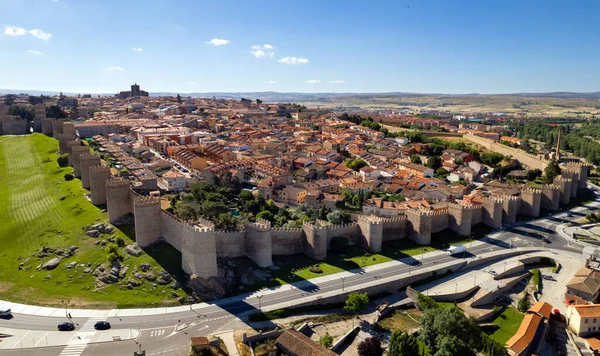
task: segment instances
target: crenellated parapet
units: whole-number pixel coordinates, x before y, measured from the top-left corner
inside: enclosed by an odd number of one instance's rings
[[[521,200],[521,197],[515,196],[505,194],[501,196],[503,206],[503,210],[502,221],[505,223],[512,223],[516,222],[517,213],[519,212],[519,208]]]
[[[431,241],[431,237],[433,217],[440,214],[432,211],[420,209],[408,209],[405,214],[407,216],[407,220],[409,224],[408,231],[408,236],[413,240],[419,244],[424,245],[428,245]]]
[[[69,157],[70,158],[72,159],[73,173],[74,177],[81,178],[81,174],[80,155],[83,154],[90,154],[90,150],[88,146],[75,146],[71,147],[71,153]]]
[[[42,133],[45,135],[52,136],[53,132],[52,125],[53,127],[52,120],[52,119],[47,118],[43,118],[41,119],[42,129]]]
[[[110,167],[102,165],[98,165],[96,166],[92,166],[89,168],[90,186],[90,196],[92,204],[97,205],[106,204],[106,182],[110,179],[111,175]]]
[[[136,244],[143,248],[147,247],[160,241],[161,233],[161,220],[160,216],[161,210],[160,201],[160,197],[152,196],[135,196],[133,199],[133,209],[135,225]]]
[[[559,206],[561,199],[561,187],[553,184],[548,184],[550,185],[545,185],[539,188],[542,194],[541,199],[541,207],[547,210],[552,211],[559,211]]]
[[[482,219],[481,219],[484,224],[495,229],[500,228],[502,224],[503,212],[503,200],[499,197],[492,196],[482,198],[482,211],[481,213]]]
[[[560,204],[569,204],[571,197],[571,187],[573,183],[572,178],[565,176],[563,171],[562,175],[555,178],[553,184],[559,187],[560,193]]]
[[[81,177],[82,187],[86,189],[90,189],[90,174],[89,167],[101,165],[101,159],[99,155],[90,153],[83,153],[79,155],[79,164],[81,172]]]
[[[580,190],[586,188],[589,168],[588,164],[584,162],[567,162],[565,168],[562,170],[572,172],[577,178],[577,186]]]
[[[449,214],[448,221],[448,228],[454,231],[463,236],[469,236],[471,233],[471,229],[473,217],[474,213],[482,208],[476,207],[472,205],[466,204],[453,203],[449,203],[447,207],[448,213]]]
[[[361,231],[361,238],[360,240],[361,244],[373,252],[381,252],[382,248],[383,238],[383,224],[381,218],[374,215],[368,216],[359,216],[358,222],[358,226]]]
[[[272,243],[271,224],[269,221],[262,219],[257,219],[257,221],[253,223],[249,222],[244,225],[245,231],[245,249],[246,255],[258,265],[262,267],[267,267],[272,265]]]
[[[58,134],[62,134],[63,132],[63,122],[55,119],[53,119],[52,122],[52,135],[54,138],[58,138]]]
[[[131,182],[122,178],[114,177],[106,181],[106,192],[107,208],[109,221],[113,224],[118,225],[123,216],[133,212],[132,196],[131,189]]]
[[[519,208],[519,213],[532,217],[538,217],[540,212],[542,196],[542,193],[540,189],[533,188],[529,188],[529,187],[521,190],[521,200]]]
[[[77,140],[71,140],[66,143],[66,148],[68,155],[68,165],[73,166],[73,155],[72,150],[74,147],[81,146],[81,143]]]

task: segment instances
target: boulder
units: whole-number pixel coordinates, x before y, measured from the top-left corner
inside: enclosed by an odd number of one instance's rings
[[[100,232],[98,230],[92,229],[93,230],[89,230],[86,232],[86,236],[87,235],[91,237],[96,238],[98,237]]]
[[[127,245],[126,248],[126,253],[132,256],[137,257],[141,256],[143,252],[139,246],[137,245],[133,245]]]
[[[140,268],[143,272],[147,272],[151,267],[150,264],[146,263],[142,263],[141,265],[140,263]]]
[[[144,278],[149,281],[154,281],[158,278],[151,272],[149,272],[144,275]]]
[[[72,262],[68,263],[65,267],[67,269],[71,269],[75,267],[76,267],[77,263],[78,262]]]
[[[56,268],[59,264],[61,260],[59,257],[57,257],[48,261],[41,265],[41,269],[50,270],[52,270]]]
[[[113,232],[114,231],[114,227],[111,225],[106,225],[104,228],[104,233],[108,234]]]

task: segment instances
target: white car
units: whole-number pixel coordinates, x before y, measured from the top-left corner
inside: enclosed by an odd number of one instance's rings
[[[496,274],[497,276],[497,272],[494,270],[490,268],[488,269],[486,269],[485,272],[495,276]]]

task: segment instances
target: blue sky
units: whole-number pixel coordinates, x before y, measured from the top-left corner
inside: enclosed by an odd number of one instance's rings
[[[600,0],[396,0],[392,1],[318,0],[215,1],[149,0],[0,0],[0,88],[51,90],[71,92],[110,93],[126,89],[135,81],[148,91],[197,92],[220,91],[379,92],[496,93],[566,91],[600,91]]]

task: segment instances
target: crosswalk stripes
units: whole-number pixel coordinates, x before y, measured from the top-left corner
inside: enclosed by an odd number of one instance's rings
[[[88,319],[84,324],[76,333],[59,355],[60,356],[80,356],[83,352],[87,346],[91,338],[95,333],[94,324],[99,321],[102,321],[106,318],[98,317],[94,317]]]
[[[87,343],[82,344],[68,345],[62,350],[62,352],[58,355],[61,356],[80,356],[83,352],[86,347],[87,347]]]

